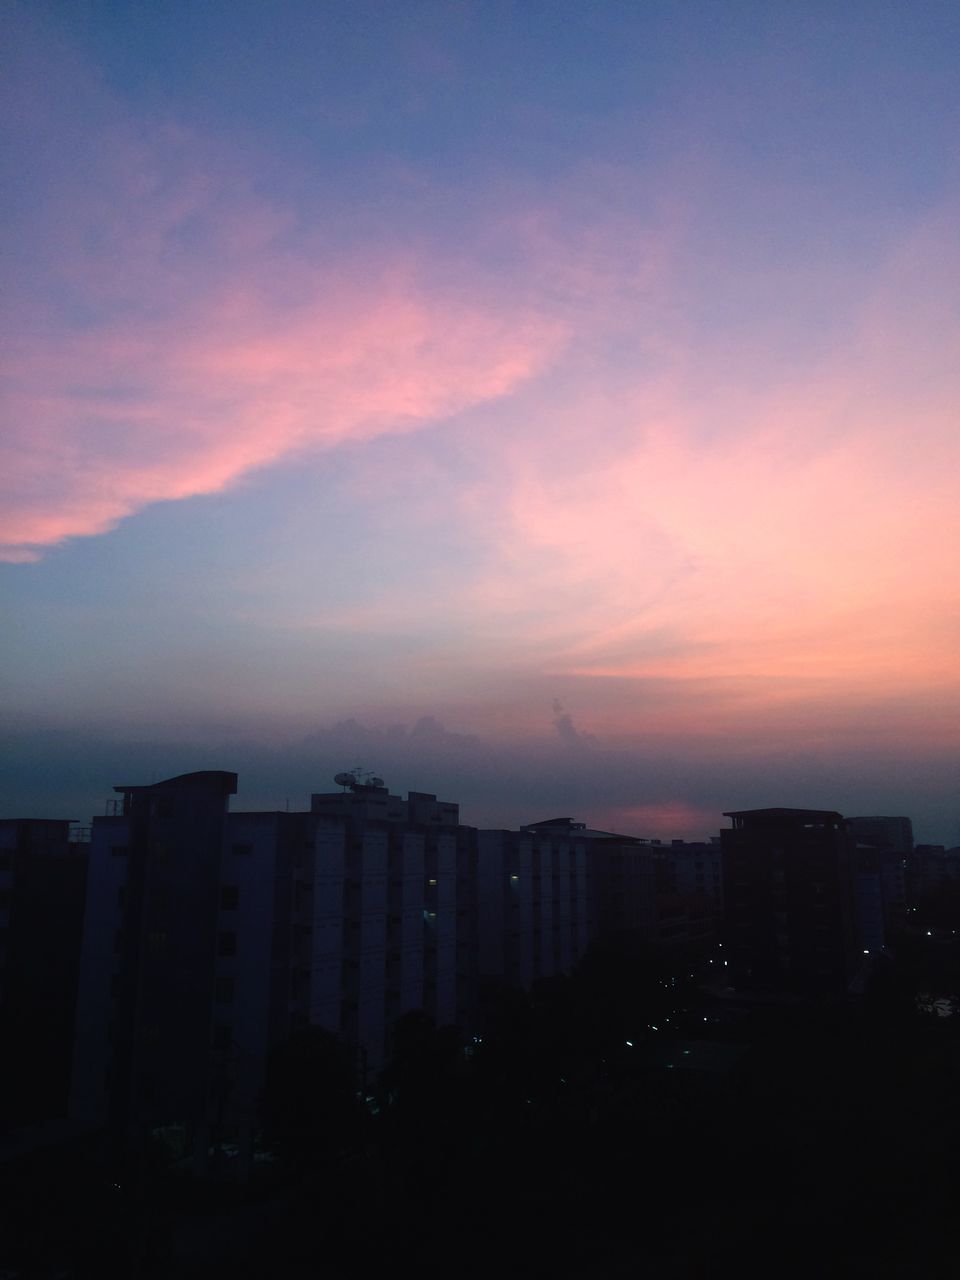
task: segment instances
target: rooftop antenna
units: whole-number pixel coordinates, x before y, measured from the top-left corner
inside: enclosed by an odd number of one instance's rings
[[[384,784],[384,779],[358,766],[353,771],[336,773],[334,780],[336,784],[346,789],[357,791],[366,788],[382,788]]]

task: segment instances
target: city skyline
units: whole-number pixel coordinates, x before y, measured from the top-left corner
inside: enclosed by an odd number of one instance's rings
[[[2,812],[90,818],[112,787],[209,767],[238,771],[250,808],[301,801],[339,769],[365,764],[394,786],[451,795],[470,822],[516,824],[563,812],[631,835],[698,837],[718,831],[724,809],[779,805],[910,815],[919,841],[957,844],[960,785],[958,318],[957,7],[934,3],[799,7],[792,5],[186,5],[8,5],[6,336],[10,374],[1,447],[3,646]]]

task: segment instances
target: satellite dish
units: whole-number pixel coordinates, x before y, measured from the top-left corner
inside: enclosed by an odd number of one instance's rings
[[[346,772],[340,772],[335,775],[334,782],[338,785],[345,787],[349,787],[356,784],[356,778],[352,773]]]
[[[385,781],[381,778],[373,775],[370,779],[370,785],[377,787],[383,787]]]

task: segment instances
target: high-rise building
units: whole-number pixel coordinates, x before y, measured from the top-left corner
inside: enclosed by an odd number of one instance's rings
[[[353,1050],[363,1077],[371,1084],[390,1055],[389,1030],[402,1014],[422,1009],[436,1024],[470,1028],[479,984],[486,977],[528,987],[539,978],[572,971],[595,936],[631,933],[648,945],[682,946],[712,934],[719,901],[717,845],[666,845],[593,830],[570,819],[556,819],[515,830],[477,830],[460,822],[459,806],[422,791],[393,796],[378,777],[338,774],[339,791],[313,794],[309,811],[228,812],[236,774],[205,770],[145,786],[120,786],[114,812],[94,820],[79,991],[71,1112],[87,1126],[111,1125],[119,1132],[158,1130],[202,1155],[230,1136],[249,1151],[270,1051],[303,1027],[325,1028]]]
[[[211,1047],[214,1030],[215,968],[225,934],[219,931],[221,860],[229,796],[236,792],[236,774],[207,771],[187,774],[148,786],[117,786],[121,811],[93,820],[78,1000],[71,1111],[76,1120],[90,1126],[110,1125],[120,1132],[163,1126],[201,1126],[209,1114],[215,1085],[211,1075]]]
[[[357,1052],[359,1065],[372,1077],[389,1053],[388,1030],[400,1014],[422,1008],[439,1024],[466,1022],[477,974],[476,833],[459,823],[459,808],[424,792],[392,797],[378,779],[350,779],[340,792],[313,795],[309,812],[227,812],[237,775],[202,771],[147,786],[122,786],[122,811],[94,820],[78,1010],[71,1113],[88,1126],[162,1130],[202,1152],[221,1135],[253,1128],[269,1050],[301,1027],[329,1029]]]
[[[593,931],[588,850],[593,842],[583,826],[566,819],[531,825],[518,830],[481,830],[476,833],[479,969],[483,978],[495,978],[527,988],[538,978],[570,972],[584,952]]]
[[[724,879],[725,931],[730,981],[740,989],[829,995],[845,992],[860,967],[854,911],[853,844],[840,813],[779,807],[726,813],[734,825],[721,832]]]
[[[342,792],[312,795],[313,857],[301,880],[312,905],[310,969],[305,975],[300,1014],[306,1021],[333,1031],[360,1050],[361,1064],[372,1071],[384,1064],[389,1026],[403,1013],[422,1008],[438,1025],[462,1023],[469,1013],[476,976],[476,833],[459,822],[459,806],[428,793],[410,792],[405,800],[391,795],[379,781],[352,780]]]
[[[0,1137],[64,1119],[67,1114],[87,869],[88,845],[74,824],[66,820],[30,819],[0,819],[0,1078]]]

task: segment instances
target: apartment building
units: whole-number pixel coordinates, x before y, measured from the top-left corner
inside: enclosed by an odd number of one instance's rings
[[[0,819],[0,1086],[0,1139],[64,1119],[67,1114],[88,857],[85,833],[69,820]]]
[[[855,896],[853,842],[838,812],[783,808],[728,812],[732,827],[721,832],[724,880],[725,922],[731,982],[740,989],[815,995],[839,994],[846,991],[861,965],[854,913]]]

